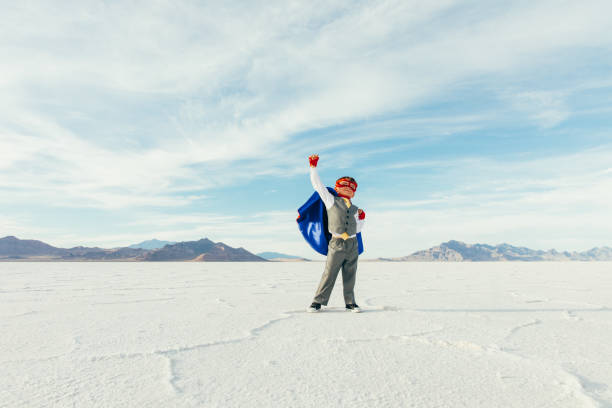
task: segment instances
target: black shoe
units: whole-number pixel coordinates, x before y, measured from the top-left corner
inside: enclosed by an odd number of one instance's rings
[[[313,302],[307,310],[307,312],[311,313],[318,312],[319,312],[321,308],[321,304],[319,303]]]
[[[361,312],[361,310],[357,304],[346,304],[346,307],[347,311],[351,311],[352,312],[357,313]]]

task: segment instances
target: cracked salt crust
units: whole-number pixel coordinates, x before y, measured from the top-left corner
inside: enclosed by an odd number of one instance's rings
[[[360,314],[345,313],[339,279],[328,308],[316,315],[305,313],[322,272],[320,264],[251,264],[3,263],[0,272],[0,331],[0,407],[125,406],[201,407],[285,406],[418,407],[612,407],[612,308],[609,300],[612,287],[609,263],[454,264],[400,263],[362,263],[355,292],[364,312]]]

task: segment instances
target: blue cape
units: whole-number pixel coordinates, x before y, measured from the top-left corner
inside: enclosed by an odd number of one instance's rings
[[[314,192],[312,195],[298,210],[299,215],[297,221],[299,229],[305,239],[314,250],[323,255],[327,255],[328,251],[328,244],[331,238],[331,235],[328,230],[327,219],[327,212],[325,206],[318,193]],[[358,247],[358,253],[360,254],[364,251],[361,233],[357,233]],[[337,192],[333,188],[327,187],[331,194],[338,196]]]

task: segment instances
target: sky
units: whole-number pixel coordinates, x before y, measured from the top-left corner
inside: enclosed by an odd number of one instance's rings
[[[328,185],[348,174],[360,183],[353,202],[367,213],[363,234],[366,258],[403,256],[453,239],[471,243],[504,243],[536,249],[579,250],[612,245],[612,30],[610,1],[375,1],[135,1],[9,2],[0,16],[0,235],[41,240],[55,246],[125,246],[149,239],[188,241],[205,237],[254,252],[274,251],[321,260],[300,236],[296,224],[297,210],[311,194],[307,156],[318,153],[320,178]]]

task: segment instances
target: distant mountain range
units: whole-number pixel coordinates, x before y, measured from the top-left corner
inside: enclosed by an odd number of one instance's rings
[[[452,240],[426,250],[418,251],[408,256],[396,258],[378,258],[380,261],[422,261],[460,262],[499,261],[612,261],[612,248],[607,247],[595,248],[582,252],[560,252],[553,249],[547,251],[535,250],[523,247],[516,247],[505,243],[495,246],[483,244],[469,244]]]
[[[309,261],[307,259],[275,252],[263,252],[256,255],[243,248],[234,248],[220,242],[216,243],[206,238],[198,240],[175,243],[167,241],[151,240],[125,247],[108,249],[93,247],[58,248],[36,240],[21,240],[11,235],[0,239],[0,261],[192,261],[196,262],[225,261],[244,261],[255,262],[278,261]],[[607,247],[595,248],[582,252],[562,252],[552,249],[547,251],[537,250],[505,244],[496,245],[472,244],[452,240],[434,247],[416,252],[410,255],[396,258],[377,258],[372,261],[407,262],[413,261],[428,262],[469,262],[492,261],[612,261],[612,248]]]
[[[149,250],[162,248],[166,245],[171,245],[176,243],[177,242],[167,241],[161,241],[156,239],[152,239],[150,240],[144,241],[140,243],[131,245],[127,248],[141,249],[145,249]]]
[[[21,260],[28,261],[235,261],[266,262],[267,260],[251,253],[243,248],[233,248],[220,242],[216,243],[205,238],[198,241],[191,241],[165,245],[161,248],[155,249],[148,249],[124,247],[109,249],[85,247],[80,246],[66,249],[54,247],[43,242],[35,240],[21,240],[11,235],[0,239],[0,261],[17,261]]]

